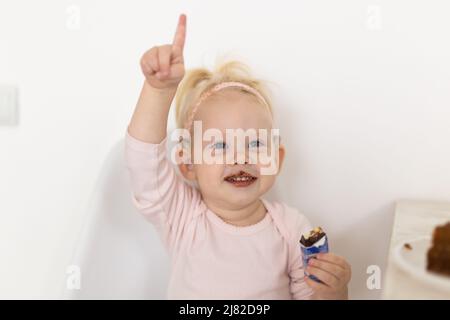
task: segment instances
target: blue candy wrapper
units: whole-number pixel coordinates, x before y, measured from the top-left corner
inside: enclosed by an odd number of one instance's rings
[[[311,279],[317,282],[322,282],[318,279],[313,275],[311,275],[306,272],[306,268],[308,265],[308,261],[313,258],[319,253],[325,253],[329,252],[328,241],[326,234],[323,237],[310,246],[307,247],[300,243],[300,245],[302,256],[303,266],[305,271],[305,275],[306,275]]]

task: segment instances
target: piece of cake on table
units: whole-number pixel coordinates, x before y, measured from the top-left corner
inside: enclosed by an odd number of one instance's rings
[[[433,233],[432,246],[427,253],[427,270],[444,275],[450,276],[450,221],[444,225],[438,226],[434,229]]]

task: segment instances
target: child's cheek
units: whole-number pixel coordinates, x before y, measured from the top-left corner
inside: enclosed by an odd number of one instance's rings
[[[197,168],[197,175],[199,183],[200,184],[204,187],[214,187],[221,183],[222,181],[221,174],[223,170],[222,166],[220,165],[216,165],[200,164]]]
[[[275,176],[271,175],[261,175],[259,179],[260,187],[259,185],[260,191],[260,193],[263,194],[267,192],[273,185],[275,181]]]

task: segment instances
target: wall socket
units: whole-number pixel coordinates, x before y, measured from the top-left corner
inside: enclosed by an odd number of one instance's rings
[[[0,85],[0,126],[14,126],[18,125],[18,89],[16,86],[8,85]]]

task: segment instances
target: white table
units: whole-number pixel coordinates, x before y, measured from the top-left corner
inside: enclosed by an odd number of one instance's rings
[[[450,299],[450,293],[444,291],[440,291],[416,280],[413,277],[399,269],[395,264],[392,258],[392,254],[393,250],[398,244],[403,243],[409,239],[422,236],[431,236],[435,226],[450,221],[450,203],[444,202],[435,202],[410,200],[397,201],[390,245],[389,255],[382,294],[382,299]]]

